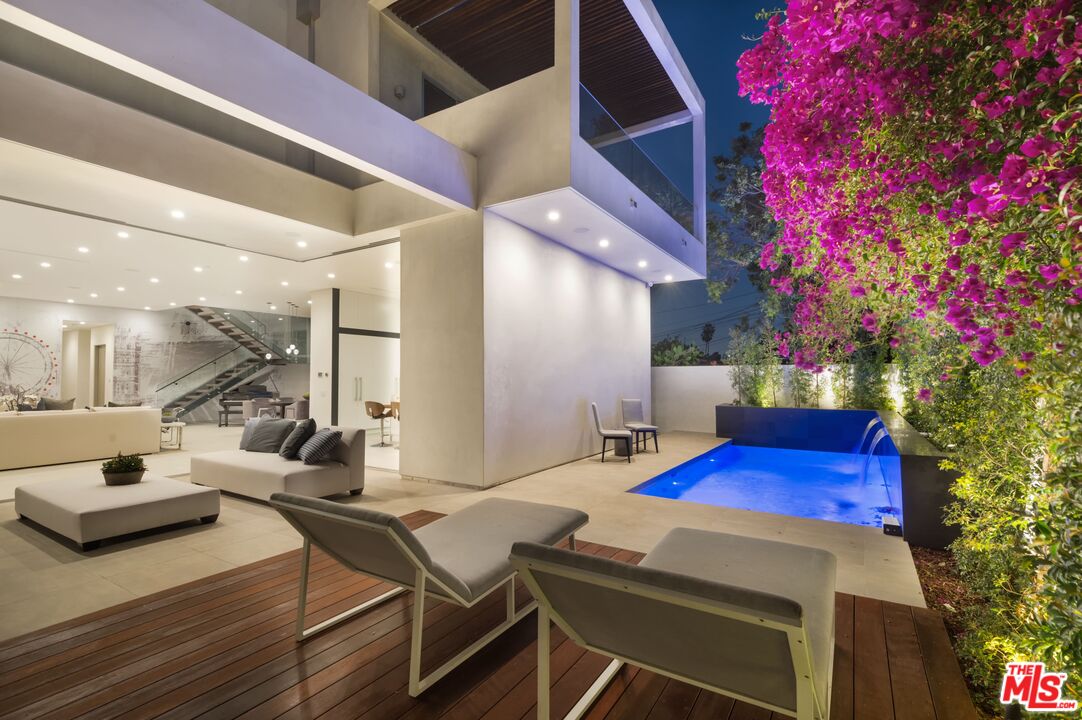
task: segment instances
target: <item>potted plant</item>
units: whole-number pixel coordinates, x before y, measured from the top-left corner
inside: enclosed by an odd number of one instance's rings
[[[110,486],[136,484],[140,482],[146,470],[146,466],[142,457],[138,455],[125,455],[120,453],[115,457],[103,463],[102,470],[106,485]]]

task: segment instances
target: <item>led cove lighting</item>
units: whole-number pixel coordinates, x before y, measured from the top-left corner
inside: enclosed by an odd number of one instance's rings
[[[606,248],[610,246],[610,241],[606,238],[602,238],[598,243],[601,248]]]
[[[556,210],[549,210],[546,216],[548,220],[552,222],[556,222],[560,220],[561,214]]]

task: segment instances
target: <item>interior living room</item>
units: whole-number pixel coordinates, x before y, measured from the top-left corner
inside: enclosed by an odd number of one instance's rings
[[[826,720],[833,677],[860,672],[836,659],[835,618],[892,608],[927,612],[908,546],[877,528],[678,501],[638,491],[639,486],[732,442],[714,431],[673,431],[655,424],[651,355],[651,287],[707,276],[706,102],[651,0],[97,0],[0,0],[0,393],[0,717],[466,717],[628,717],[640,684],[654,677],[702,708]],[[688,644],[730,635],[740,641],[718,655],[709,643],[681,658],[643,642],[609,643],[652,624]],[[683,176],[662,171],[643,148],[652,136],[687,160]],[[756,672],[739,672],[749,653]]]

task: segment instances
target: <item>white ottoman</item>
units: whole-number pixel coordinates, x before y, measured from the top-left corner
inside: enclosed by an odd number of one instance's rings
[[[108,487],[101,476],[48,481],[15,488],[15,509],[16,513],[76,542],[85,550],[97,548],[103,539],[198,519],[205,523],[215,522],[220,511],[220,494],[218,490],[158,476],[147,474],[139,484]]]

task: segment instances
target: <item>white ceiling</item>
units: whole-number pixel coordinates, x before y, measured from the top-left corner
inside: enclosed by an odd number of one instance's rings
[[[203,304],[263,312],[272,304],[284,311],[290,301],[306,311],[309,293],[329,286],[393,296],[399,295],[399,243],[389,242],[331,256],[325,255],[358,245],[357,239],[266,213],[77,161],[54,163],[58,156],[39,151],[41,166],[23,164],[23,153],[9,153],[12,143],[0,143],[0,195],[19,200],[0,199],[0,296],[138,309]],[[316,257],[305,261],[277,257],[266,252]],[[186,218],[178,221],[170,216],[170,209],[183,209]],[[308,242],[308,248],[296,248],[297,237]],[[54,208],[38,207],[27,203],[49,204]]]
[[[500,215],[630,276],[652,284],[702,279],[696,273],[653,243],[627,227],[572,188],[563,189],[495,205],[489,209]],[[557,220],[548,219],[552,210],[560,214]],[[607,247],[600,247],[603,239],[608,241]],[[647,264],[640,268],[642,260]]]

